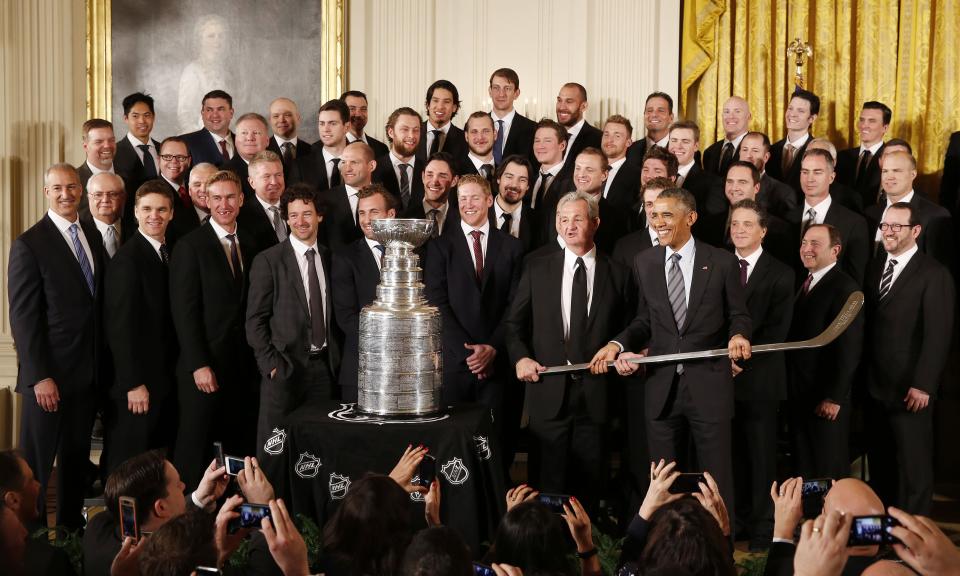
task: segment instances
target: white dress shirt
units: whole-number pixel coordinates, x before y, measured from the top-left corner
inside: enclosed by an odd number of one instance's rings
[[[322,155],[324,159],[324,162],[328,186],[332,187],[332,176],[334,164],[333,160],[339,160],[340,157],[333,155],[325,146],[322,150]]]
[[[577,137],[578,137],[585,123],[585,118],[581,118],[575,125],[567,129],[568,137],[564,155],[571,150]]]
[[[538,173],[534,186],[531,190],[532,195],[536,193],[539,189],[542,178],[541,174],[548,174],[548,185],[552,185],[552,183],[563,167],[565,163],[561,162],[545,170],[542,166],[540,169],[540,173]],[[543,200],[546,190],[540,191],[541,197],[536,199],[534,203],[534,197],[531,195],[531,208],[536,208],[536,204]]]
[[[79,263],[79,257],[76,252],[72,237],[69,231],[70,225],[77,224],[78,230],[78,237],[83,248],[92,271],[96,274],[95,263],[89,243],[85,236],[82,226],[80,226],[79,218],[72,222],[64,218],[57,214],[52,210],[48,210],[48,215],[62,235],[70,250],[75,256]]]
[[[725,138],[723,142],[724,147],[728,143],[733,144],[733,155],[735,156],[738,151],[743,139],[747,133],[746,131],[737,136],[732,141]],[[721,150],[722,153],[722,147]]]
[[[802,227],[807,225],[808,217],[808,213],[811,208],[815,211],[815,216],[814,220],[811,224],[824,224],[824,219],[832,203],[832,197],[828,194],[822,201],[814,206],[812,206],[805,200],[801,217],[802,219]]]
[[[436,127],[428,120],[426,124],[426,141],[425,143],[427,155],[430,151],[432,149],[434,137],[433,131],[438,130],[442,133],[438,136],[442,138],[441,143],[444,143],[450,129],[451,122],[448,122],[441,128]]]
[[[309,249],[313,248],[317,273],[321,294],[321,298],[323,303],[322,310],[325,325],[329,326],[327,319],[327,307],[328,298],[326,290],[325,272],[316,240],[312,245],[307,245],[300,241],[294,236],[290,234],[289,238],[291,246],[297,261],[309,310],[310,310],[309,265],[305,252]],[[312,346],[310,351],[315,351],[318,349]]]
[[[148,242],[153,248],[157,255],[161,260],[163,259],[160,253],[160,248],[162,244],[153,238],[144,233],[142,230],[138,230],[138,233],[142,235]]]
[[[561,291],[561,309],[565,340],[569,337],[573,278],[577,267],[576,261],[578,256],[568,249],[564,247],[564,262]],[[591,250],[582,256],[586,272],[587,294],[587,313],[589,314],[592,302],[594,280],[596,269],[596,245]]]
[[[351,215],[356,226],[357,223],[358,197],[359,190],[349,185],[343,184],[346,190],[348,202],[349,202]]]
[[[494,123],[494,128],[497,129],[497,121],[503,121],[502,129],[503,133],[502,139],[503,147],[506,144],[513,121],[516,115],[516,111],[514,108],[502,118],[498,118],[494,110],[489,113]]]
[[[466,238],[469,253],[475,269],[477,264],[473,246],[474,239],[472,233],[475,229],[481,231],[480,241],[482,254],[484,258],[484,267],[486,267],[487,241],[489,234],[489,219],[485,219],[483,225],[477,228],[473,228],[461,220],[460,223],[462,230]]]
[[[742,256],[738,249],[735,253],[738,259],[746,260],[748,264],[747,271],[747,279],[748,281],[753,272],[760,257],[763,251],[762,245],[758,249],[748,256]]]
[[[611,186],[619,170],[627,160],[625,156],[609,164],[610,167],[608,172],[608,176],[604,186],[603,197],[607,198]]]
[[[522,205],[518,205],[512,212],[509,212],[512,218],[509,232],[512,237],[519,238],[520,224],[523,212]],[[494,208],[496,220],[496,225],[498,230],[504,221],[503,215],[506,213],[497,200],[494,200]]]
[[[113,164],[108,170],[102,170],[93,165],[88,161],[86,163],[88,167],[91,171],[91,177],[104,172],[112,174],[116,174]]]
[[[372,254],[379,270],[382,268],[381,257],[385,255],[385,252],[381,253],[379,249],[375,247],[381,244],[375,239],[364,238]],[[386,246],[384,246],[385,251]]]
[[[888,253],[884,266],[884,272],[891,259],[896,260],[891,281],[891,287],[895,284],[899,276],[903,271],[911,259],[918,252],[918,247],[915,243],[914,246],[897,256],[894,256]]]
[[[233,270],[233,264],[231,258],[231,241],[225,237],[230,234],[235,234],[235,241],[237,248],[238,257],[241,264],[241,274],[243,271],[243,259],[239,239],[237,235],[239,231],[238,226],[234,225],[234,231],[230,232],[221,227],[212,217],[209,221],[219,240],[224,250],[229,265]]]
[[[430,219],[430,210],[438,210],[437,217],[437,222],[438,228],[437,233],[438,235],[443,232],[449,209],[450,204],[449,201],[443,203],[440,208],[435,208],[424,199],[422,202],[422,206],[424,211],[424,219]]]
[[[485,164],[490,165],[491,169],[491,177],[493,177],[496,168],[493,157],[488,160],[484,160],[478,157],[471,152],[468,154],[468,158],[474,166],[478,174],[482,176],[485,176],[481,167]]]
[[[808,291],[813,289],[816,284],[832,269],[836,266],[837,262],[834,262],[817,271],[812,273],[813,277],[808,288]],[[808,277],[810,274],[808,270],[808,272]]]
[[[416,156],[412,156],[408,162],[405,162],[395,155],[395,153],[391,150],[389,157],[393,167],[397,179],[398,187],[401,181],[401,170],[400,165],[405,163],[409,165],[407,171],[407,175],[410,183],[411,195],[413,190],[414,184],[413,182],[415,170]]]
[[[693,236],[677,251],[680,254],[681,258],[678,264],[684,280],[685,298],[687,306],[689,306],[689,301],[696,250]],[[669,246],[665,246],[665,280],[669,286],[669,276],[672,265],[671,256],[674,252]]]
[[[121,240],[121,220],[119,218],[111,225],[104,222],[96,218],[91,218],[101,235],[105,249],[107,246],[109,236],[108,227],[113,227],[114,247],[114,254],[108,254],[112,257],[119,248]]]
[[[873,157],[875,157],[880,148],[885,144],[882,140],[867,148],[864,148],[863,144],[861,143],[859,152],[857,157],[865,151],[869,151],[871,154],[871,162]]]
[[[159,153],[152,140],[148,137],[148,142],[142,142],[130,132],[127,133],[127,138],[132,145],[141,162],[144,160],[143,151],[139,146],[146,145],[148,146],[148,150],[154,161],[154,165],[158,173],[160,172]]]
[[[228,151],[229,156],[232,160],[235,154],[235,149],[234,144],[232,139],[229,135],[229,133],[227,137],[222,137],[207,130],[208,133],[214,141],[216,149],[219,151],[221,150],[220,146],[220,142],[223,141],[226,143],[226,147]]]

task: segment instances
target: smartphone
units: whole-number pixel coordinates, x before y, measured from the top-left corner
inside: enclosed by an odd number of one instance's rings
[[[537,501],[547,506],[550,510],[552,512],[556,514],[564,514],[563,505],[569,502],[571,497],[568,495],[556,494],[542,493],[537,496]]]
[[[139,540],[139,533],[136,514],[136,502],[134,498],[126,496],[119,496],[120,521],[121,535],[123,539],[130,537],[135,540]]]
[[[847,546],[864,546],[895,543],[899,541],[888,531],[895,526],[899,526],[899,522],[894,518],[888,515],[872,515],[868,516],[856,516],[853,520]]]
[[[705,476],[701,473],[681,473],[674,481],[669,488],[668,492],[672,494],[688,494],[700,491],[699,483],[706,484]]]
[[[226,467],[226,474],[232,476],[237,476],[244,468],[244,459],[235,457],[234,456],[224,455],[224,463]]]
[[[802,485],[801,492],[803,516],[806,518],[815,518],[821,514],[823,508],[825,495],[832,486],[833,480],[828,478],[805,481]]]
[[[420,462],[418,470],[418,476],[419,478],[418,485],[429,488],[436,476],[436,461],[435,457],[427,453]]]
[[[477,576],[496,576],[496,573],[491,566],[477,562],[473,562],[473,574]]]
[[[224,455],[222,443],[218,441],[213,443],[215,452],[216,463],[218,468],[223,467],[224,465]]]
[[[244,503],[239,506],[237,512],[241,515],[228,523],[228,532],[233,533],[242,528],[255,528],[259,527],[263,518],[272,516],[268,505]]]

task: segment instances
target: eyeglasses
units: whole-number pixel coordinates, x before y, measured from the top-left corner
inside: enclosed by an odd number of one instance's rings
[[[904,228],[911,228],[916,225],[909,224],[889,223],[880,223],[879,226],[880,231],[885,232],[889,230],[893,231],[894,233],[898,233]]]
[[[123,195],[123,192],[118,192],[99,192],[91,193],[90,196],[96,200],[99,200],[105,198],[113,200],[119,198]]]
[[[190,159],[190,156],[179,155],[165,154],[161,154],[160,158],[165,161],[173,161],[175,160],[180,163],[183,163]]]

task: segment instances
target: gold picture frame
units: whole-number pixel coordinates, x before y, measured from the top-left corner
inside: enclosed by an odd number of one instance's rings
[[[111,16],[112,0],[86,0],[86,25],[87,69],[86,106],[88,118],[100,118],[111,120],[112,100],[112,46],[111,42],[112,28]],[[322,101],[338,98],[347,84],[347,56],[346,52],[348,23],[347,0],[321,0],[321,62],[320,92]]]

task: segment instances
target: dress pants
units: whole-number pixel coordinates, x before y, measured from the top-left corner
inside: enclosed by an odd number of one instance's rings
[[[105,474],[107,475],[125,460],[152,449],[164,449],[168,458],[172,455],[176,439],[178,414],[175,386],[171,386],[169,392],[164,395],[151,395],[149,399],[149,411],[145,414],[133,414],[128,408],[126,393],[121,397],[111,397],[107,406],[105,447],[102,459],[105,464]]]
[[[735,471],[735,495],[738,506],[737,515],[749,530],[751,538],[768,540],[772,535],[774,520],[773,502],[770,496],[770,488],[776,477],[777,417],[778,400],[754,400],[736,402],[736,415],[733,421],[733,439],[738,448],[733,454]]]
[[[907,411],[903,406],[887,407],[873,401],[870,412],[868,436],[868,458],[871,484],[885,505],[894,505],[912,514],[929,516],[931,511],[934,485],[933,455],[933,402],[924,409],[915,413]]]
[[[645,411],[645,380],[643,375],[634,375],[623,379],[626,399],[626,409],[623,417],[626,433],[626,445],[623,451],[626,461],[621,467],[626,473],[621,473],[626,485],[624,499],[626,509],[622,518],[627,524],[637,513],[649,487],[650,479],[650,460],[647,433],[647,424],[644,417]]]
[[[848,477],[850,472],[849,443],[851,407],[849,402],[842,403],[837,419],[832,421],[817,416],[814,412],[814,405],[793,399],[791,413],[791,424],[795,447],[796,467],[795,475],[799,475],[806,479],[828,478],[837,479]]]

